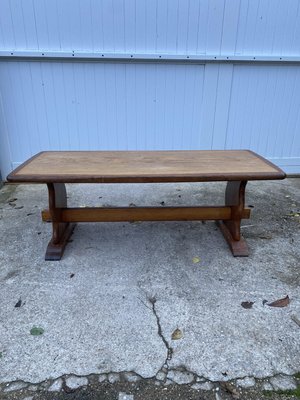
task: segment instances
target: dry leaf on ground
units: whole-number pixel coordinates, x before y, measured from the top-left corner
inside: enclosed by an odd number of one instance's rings
[[[291,213],[286,216],[296,217],[299,217],[300,216],[299,212],[291,212]]]
[[[21,307],[22,306],[22,302],[21,298],[20,298],[17,303],[16,303],[14,307],[17,308]]]
[[[289,306],[287,305],[291,302],[290,301],[288,294],[287,296],[281,299],[279,299],[271,303],[267,303],[268,306],[273,307],[284,307]]]
[[[200,258],[198,257],[194,257],[192,260],[193,263],[196,264],[194,263],[199,263],[200,262]]]
[[[33,326],[30,331],[30,334],[34,336],[38,336],[43,334],[44,333],[44,329],[40,327]]]
[[[254,303],[255,302],[246,301],[244,302],[243,303],[242,301],[241,306],[246,309],[251,309]]]
[[[178,340],[182,338],[183,336],[183,334],[181,330],[177,328],[172,334],[171,338],[173,339],[171,340]]]
[[[240,398],[240,394],[237,389],[234,385],[228,382],[221,382],[221,387],[227,392],[231,394],[234,399],[238,399]]]

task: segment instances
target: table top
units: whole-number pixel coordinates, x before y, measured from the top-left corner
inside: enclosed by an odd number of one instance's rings
[[[74,183],[91,183],[166,182],[194,182],[217,181],[285,179],[285,173],[270,162],[250,150],[188,150],[186,151],[52,151],[39,153],[15,169],[6,179],[11,182],[47,183],[53,182]]]

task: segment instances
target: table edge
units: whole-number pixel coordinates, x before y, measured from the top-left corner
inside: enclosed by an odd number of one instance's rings
[[[189,174],[155,175],[155,176],[146,174],[137,176],[96,176],[92,177],[89,175],[66,175],[62,177],[59,177],[55,175],[48,175],[47,178],[42,176],[38,177],[35,175],[24,175],[16,176],[17,173],[28,164],[43,153],[56,152],[54,151],[43,151],[38,153],[31,157],[12,171],[7,177],[7,182],[18,183],[102,183],[136,183],[191,182],[227,181],[254,180],[277,180],[286,178],[285,172],[268,160],[251,150],[247,149],[241,149],[237,150],[227,150],[230,151],[244,151],[249,152],[276,170],[274,172],[262,173],[249,173],[239,174],[235,173],[219,174],[214,173],[198,174]],[[202,150],[193,150],[197,152]],[[168,151],[162,150],[163,153]]]

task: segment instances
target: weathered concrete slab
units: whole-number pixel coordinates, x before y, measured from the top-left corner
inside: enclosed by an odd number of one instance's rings
[[[250,258],[233,258],[222,236],[213,223],[189,222],[147,223],[110,223],[78,225],[61,262],[44,262],[44,254],[50,235],[50,225],[41,223],[40,212],[47,204],[47,193],[45,187],[37,185],[4,186],[0,192],[0,355],[0,382],[23,381],[34,383],[68,374],[82,375],[132,371],[143,377],[154,377],[166,362],[169,370],[190,373],[213,381],[247,377],[261,378],[278,374],[293,374],[299,370],[300,327],[291,319],[292,314],[300,317],[300,275],[299,216],[287,216],[300,210],[300,182],[296,178],[284,181],[249,183],[248,188],[247,204],[254,205],[252,218],[244,223],[243,231],[250,248]],[[68,186],[71,205],[142,205],[175,204],[222,203],[224,184],[126,185],[86,185]],[[263,300],[273,301],[288,294],[292,302],[285,308],[273,308],[263,305]],[[171,336],[176,327],[183,331],[183,339],[172,341]],[[44,333],[39,336],[30,335],[32,326],[44,328]],[[240,304],[244,301],[254,301],[253,309],[244,309]],[[172,360],[167,360],[167,347],[173,348]],[[199,257],[201,262],[193,263],[193,257]],[[15,307],[20,299],[21,307]]]

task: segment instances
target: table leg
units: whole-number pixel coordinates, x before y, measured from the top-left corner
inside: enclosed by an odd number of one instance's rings
[[[245,188],[248,181],[231,181],[227,183],[225,195],[225,205],[230,206],[231,210],[231,219],[224,221],[218,221],[218,224],[222,232],[224,237],[229,245],[234,256],[248,256],[249,254],[248,248],[247,244],[245,240],[242,236],[240,230],[241,221],[245,203]]]
[[[65,184],[61,183],[47,183],[49,199],[49,210],[51,215],[52,225],[52,237],[48,245],[47,250],[45,256],[45,260],[60,260],[63,254],[66,245],[76,225],[72,223],[61,222],[61,209],[67,207],[67,198]]]

